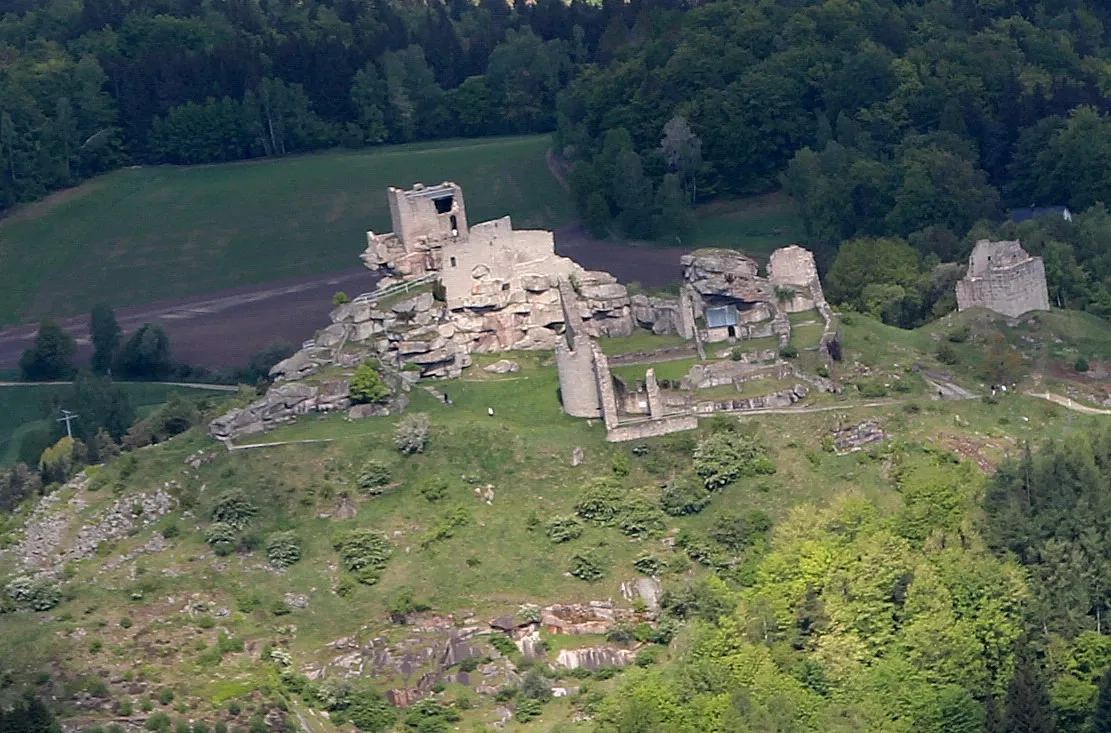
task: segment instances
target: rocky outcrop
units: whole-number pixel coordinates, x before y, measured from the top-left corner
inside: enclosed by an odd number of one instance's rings
[[[316,384],[301,382],[287,382],[272,387],[263,398],[241,409],[234,410],[212,421],[209,427],[209,434],[220,440],[233,439],[260,432],[291,420],[296,416],[314,412],[326,412],[348,408],[351,403],[348,393],[348,383],[346,379],[335,379]]]
[[[606,646],[595,646],[576,649],[563,649],[559,651],[556,660],[556,665],[567,669],[582,669],[595,670],[610,667],[617,667],[626,666],[635,660],[636,652],[629,650]]]
[[[875,420],[869,420],[856,425],[845,427],[834,432],[833,439],[834,448],[837,454],[841,455],[861,450],[869,446],[883,441],[888,437]]]
[[[484,367],[484,371],[494,374],[503,374],[516,373],[520,371],[520,365],[514,361],[503,359]]]
[[[775,301],[774,287],[769,281],[759,276],[759,266],[755,260],[736,250],[699,250],[681,258],[685,281],[703,298],[726,298],[751,303]]]
[[[540,623],[541,627],[550,633],[579,635],[586,634],[603,634],[609,631],[621,616],[621,611],[615,610],[611,602],[593,601],[588,604],[555,604],[542,609]]]

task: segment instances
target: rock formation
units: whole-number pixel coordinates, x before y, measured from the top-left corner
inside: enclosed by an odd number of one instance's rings
[[[1050,310],[1043,260],[1039,257],[1032,257],[1024,250],[1019,241],[1000,241],[980,240],[976,244],[970,257],[967,275],[955,286],[959,311],[977,307],[982,307],[1012,318],[1034,310]]]

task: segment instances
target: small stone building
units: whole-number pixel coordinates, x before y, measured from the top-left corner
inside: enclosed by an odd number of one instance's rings
[[[967,273],[955,286],[959,311],[977,307],[985,308],[1012,318],[1034,310],[1049,310],[1050,306],[1043,260],[1039,257],[1033,257],[1026,252],[1018,241],[1000,241],[980,240],[976,244],[970,257]]]

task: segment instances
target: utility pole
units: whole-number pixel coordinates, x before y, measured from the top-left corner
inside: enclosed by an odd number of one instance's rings
[[[63,416],[56,421],[66,423],[67,434],[72,440],[72,432],[71,421],[79,417],[80,416],[67,410],[61,409]]]

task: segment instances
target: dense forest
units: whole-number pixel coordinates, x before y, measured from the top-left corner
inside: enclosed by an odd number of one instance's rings
[[[863,498],[841,497],[826,507],[801,506],[775,528],[770,540],[730,550],[713,530],[702,542],[685,541],[690,558],[714,569],[709,579],[665,594],[666,615],[688,621],[677,661],[669,667],[630,672],[619,691],[592,706],[598,733],[842,731],[941,733],[1102,733],[1111,729],[1111,638],[1106,634],[1111,582],[1106,554],[1111,508],[1105,488],[1111,475],[1111,433],[1106,428],[1020,451],[991,478],[939,450],[873,451],[868,460],[888,462],[903,498],[902,508],[887,516]]]
[[[1055,264],[1054,301],[1106,315],[1111,309],[1111,266],[1091,251],[1111,235],[1101,203],[1111,198],[1111,126],[1105,95],[1111,83],[1111,8],[1095,0],[751,0],[693,3],[682,0],[525,1],[350,2],[97,0],[64,3],[24,0],[7,4],[0,32],[0,209],[112,168],[135,163],[208,163],[342,146],[354,147],[458,136],[554,132],[556,150],[570,167],[579,214],[595,233],[670,240],[691,225],[691,205],[722,195],[742,195],[783,188],[799,202],[809,240],[826,270],[844,241],[857,239],[866,259],[883,262],[868,294],[831,287],[841,301],[900,325],[915,325],[952,306],[944,294],[954,273],[936,266],[965,256],[973,237],[996,226],[1009,206],[1066,205],[1078,214],[1095,207],[1085,224],[1037,238]],[[915,252],[914,263],[902,261],[903,244]]]

